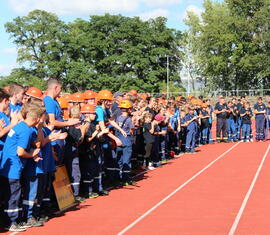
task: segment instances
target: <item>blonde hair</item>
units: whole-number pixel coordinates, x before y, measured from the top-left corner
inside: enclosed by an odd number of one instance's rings
[[[28,117],[32,119],[36,119],[41,118],[41,117],[45,112],[45,107],[33,102],[28,102],[30,103],[27,103],[22,106],[21,113],[22,116],[25,120]]]
[[[73,118],[79,118],[80,116],[80,110],[79,106],[76,105],[74,106],[70,109],[70,117]]]

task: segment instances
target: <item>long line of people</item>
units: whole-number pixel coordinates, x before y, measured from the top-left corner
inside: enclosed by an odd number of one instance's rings
[[[161,166],[173,157],[182,153],[195,153],[197,146],[214,143],[212,136],[212,125],[216,115],[216,142],[247,141],[252,141],[251,123],[254,113],[256,121],[256,141],[266,140],[269,127],[270,105],[265,105],[260,97],[252,112],[249,102],[243,97],[239,100],[232,98],[227,104],[224,97],[220,97],[219,101],[213,108],[209,99],[197,98],[192,96],[171,98],[167,99],[161,94],[152,97],[147,94],[139,94],[135,89],[124,93],[119,91],[113,94],[107,90],[96,92],[88,90],[83,93],[65,94],[61,96],[62,85],[58,79],[49,79],[47,89],[44,93],[36,87],[26,87],[16,84],[0,89],[0,216],[4,218],[2,226],[11,231],[25,231],[27,228],[41,226],[51,217],[52,209],[57,205],[52,184],[57,166],[65,165],[67,169],[76,201],[80,202],[88,198],[93,198],[110,194],[107,188],[131,185],[137,184],[132,178],[134,169],[147,169],[152,170]]]

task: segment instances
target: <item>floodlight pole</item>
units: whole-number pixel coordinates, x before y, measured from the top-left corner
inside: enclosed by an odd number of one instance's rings
[[[169,57],[167,54],[167,100],[169,97]]]

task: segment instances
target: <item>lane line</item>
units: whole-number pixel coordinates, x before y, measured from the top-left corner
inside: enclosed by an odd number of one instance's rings
[[[237,146],[240,142],[239,142],[235,144],[230,148],[210,163],[197,173],[184,183],[163,199],[150,209],[133,222],[126,227],[121,231],[117,234],[120,235],[122,235],[132,228],[133,227],[148,215],[156,209],[165,202],[176,193],[183,188],[193,180],[196,178],[206,170],[210,167],[217,161],[223,157],[229,152]]]
[[[260,172],[262,168],[266,158],[270,149],[270,144],[269,144],[267,149],[259,166],[254,177],[252,182],[246,195],[239,210],[237,215],[231,228],[229,233],[227,234],[232,235],[235,233],[235,232],[238,226],[240,220],[242,216],[244,210],[246,206],[250,196],[252,192],[258,177]]]

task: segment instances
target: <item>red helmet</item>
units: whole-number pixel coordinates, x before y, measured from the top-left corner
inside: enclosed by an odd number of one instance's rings
[[[38,88],[34,87],[30,87],[26,92],[26,96],[27,94],[28,96],[36,98],[41,100],[43,98],[43,94],[41,90]]]
[[[95,113],[96,112],[95,107],[94,105],[86,104],[81,108],[81,113]]]

